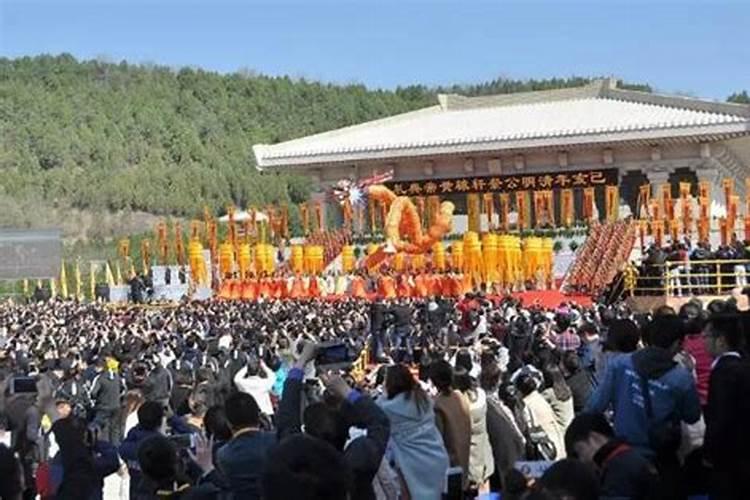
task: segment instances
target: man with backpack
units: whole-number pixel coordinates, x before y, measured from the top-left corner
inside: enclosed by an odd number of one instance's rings
[[[675,315],[656,316],[643,330],[646,347],[638,351],[613,358],[607,368],[601,383],[588,402],[585,412],[602,413],[612,406],[614,410],[614,428],[616,437],[624,440],[654,462],[661,475],[665,498],[680,498],[680,487],[685,485],[680,476],[680,469],[676,454],[680,444],[682,422],[692,424],[698,421],[701,415],[700,403],[692,374],[672,359],[681,350],[684,337],[684,327],[682,321]]]

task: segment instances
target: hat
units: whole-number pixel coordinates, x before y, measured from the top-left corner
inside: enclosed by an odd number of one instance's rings
[[[580,337],[576,333],[569,329],[567,329],[555,337],[554,343],[558,350],[564,352],[573,351],[577,351],[581,344]]]

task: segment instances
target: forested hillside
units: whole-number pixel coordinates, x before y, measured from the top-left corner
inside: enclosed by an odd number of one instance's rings
[[[218,212],[230,201],[242,206],[280,201],[301,202],[310,190],[303,179],[287,176],[259,176],[254,167],[251,146],[255,143],[272,143],[424,107],[436,103],[435,93],[445,91],[474,95],[577,86],[589,81],[585,77],[522,82],[500,79],[484,84],[436,89],[416,85],[391,91],[369,90],[361,85],[340,85],[239,73],[225,75],[194,69],[84,61],[65,55],[0,60],[0,225],[39,225],[52,216],[65,218],[66,214],[145,214],[196,217],[206,204]],[[97,227],[96,237],[111,235],[119,229]]]

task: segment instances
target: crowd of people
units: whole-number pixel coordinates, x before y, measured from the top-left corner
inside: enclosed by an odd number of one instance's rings
[[[170,306],[118,306],[62,300],[0,305],[0,498],[103,499],[104,482],[116,477],[124,499],[452,499],[467,498],[540,499],[682,499],[695,494],[717,499],[745,499],[750,488],[750,430],[743,420],[750,414],[750,366],[746,352],[745,317],[732,300],[705,304],[693,300],[677,311],[664,307],[650,314],[635,314],[622,303],[586,308],[567,302],[552,310],[506,297],[467,293],[459,298],[440,297],[380,299],[219,300],[184,302]],[[531,473],[529,463],[542,465],[543,473]]]
[[[720,245],[713,249],[708,242],[698,242],[694,244],[688,237],[664,247],[653,245],[647,248],[639,270],[640,277],[637,293],[647,295],[661,295],[667,287],[670,295],[679,296],[722,294],[736,287],[745,288],[748,284],[747,276],[749,271],[747,262],[750,258],[747,242],[735,238],[730,244]]]

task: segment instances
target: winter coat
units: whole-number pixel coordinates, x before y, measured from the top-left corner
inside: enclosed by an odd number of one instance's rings
[[[545,398],[550,405],[555,415],[559,427],[563,435],[572,421],[575,415],[573,399],[572,396],[565,400],[560,400],[555,394],[553,388],[548,388],[542,392],[543,397]]]
[[[251,376],[247,376],[247,366],[245,366],[238,371],[234,378],[235,385],[239,391],[250,395],[254,398],[263,414],[270,416],[274,413],[270,395],[273,387],[276,381],[276,374],[264,365],[260,365],[265,372],[265,378],[258,375]]]
[[[389,418],[391,429],[391,444],[397,466],[408,488],[411,498],[430,499],[441,499],[442,487],[449,464],[448,456],[435,422],[435,416],[432,402],[428,400],[423,408],[419,408],[413,399],[406,399],[405,394],[400,394],[392,399],[382,397],[376,402]]]
[[[168,370],[159,365],[148,375],[146,382],[143,388],[143,394],[146,401],[152,401],[161,402],[169,400],[172,394],[173,383],[172,376]]]
[[[277,442],[276,437],[273,433],[260,431],[249,430],[238,434],[217,451],[216,460],[219,469],[226,478],[233,492],[240,498],[251,500],[261,498],[260,485],[260,480],[268,452]]]
[[[464,485],[468,484],[469,464],[469,459],[471,447],[471,433],[472,423],[469,403],[464,395],[454,390],[449,395],[438,394],[435,399],[434,407],[437,427],[441,435],[450,460],[450,467],[461,467],[464,472]]]
[[[557,418],[551,406],[538,391],[534,391],[523,398],[524,405],[531,419],[531,423],[535,426],[539,426],[545,433],[555,446],[557,460],[567,457],[564,442],[564,431],[560,426]]]
[[[699,334],[695,335],[687,335],[684,342],[683,347],[686,352],[692,356],[695,362],[696,386],[702,407],[706,405],[708,399],[709,381],[713,359],[711,355],[707,350],[702,335]]]
[[[130,500],[153,500],[158,498],[160,500],[232,500],[246,497],[233,495],[227,488],[217,470],[215,470],[207,475],[200,478],[197,483],[191,486],[189,482],[172,482],[162,487],[147,478],[143,478],[138,484],[135,490],[135,493],[130,496]]]
[[[606,444],[594,455],[593,460],[600,472],[600,500],[630,499],[635,500],[656,500],[658,496],[658,484],[659,478],[655,467],[640,453],[622,441],[612,440]]]
[[[524,451],[524,440],[522,434],[513,420],[510,410],[504,407],[503,403],[496,397],[487,397],[487,431],[493,455],[495,469],[500,472],[500,478],[504,479],[506,473],[512,469],[517,461],[523,457]]]
[[[592,395],[586,407],[585,412],[602,413],[611,406],[614,411],[614,429],[617,436],[652,457],[654,452],[649,441],[649,429],[671,422],[685,422],[691,424],[698,421],[701,414],[700,405],[693,377],[688,371],[673,361],[671,355],[667,350],[656,347],[648,347],[639,351],[615,357],[611,361],[600,384]],[[653,416],[650,422],[647,416],[642,385],[644,379],[647,380],[650,396]]]
[[[482,485],[494,472],[494,460],[487,430],[487,400],[485,391],[479,388],[467,392],[467,397],[470,403],[471,425],[471,440],[469,464],[469,482],[476,486]]]
[[[97,375],[93,380],[89,394],[90,399],[93,401],[95,410],[108,411],[115,411],[120,409],[121,403],[121,397],[125,391],[125,385],[122,377],[118,374],[105,371]]]
[[[710,384],[706,414],[706,430],[704,442],[704,451],[706,458],[713,466],[712,474],[713,494],[720,498],[735,498],[746,497],[750,487],[750,458],[747,453],[750,448],[750,429],[747,422],[747,417],[750,412],[750,363],[745,359],[730,355],[726,355],[719,358],[711,373]]]
[[[582,369],[566,378],[566,382],[571,390],[573,397],[573,407],[575,415],[582,412],[593,390],[591,379],[588,373]]]

